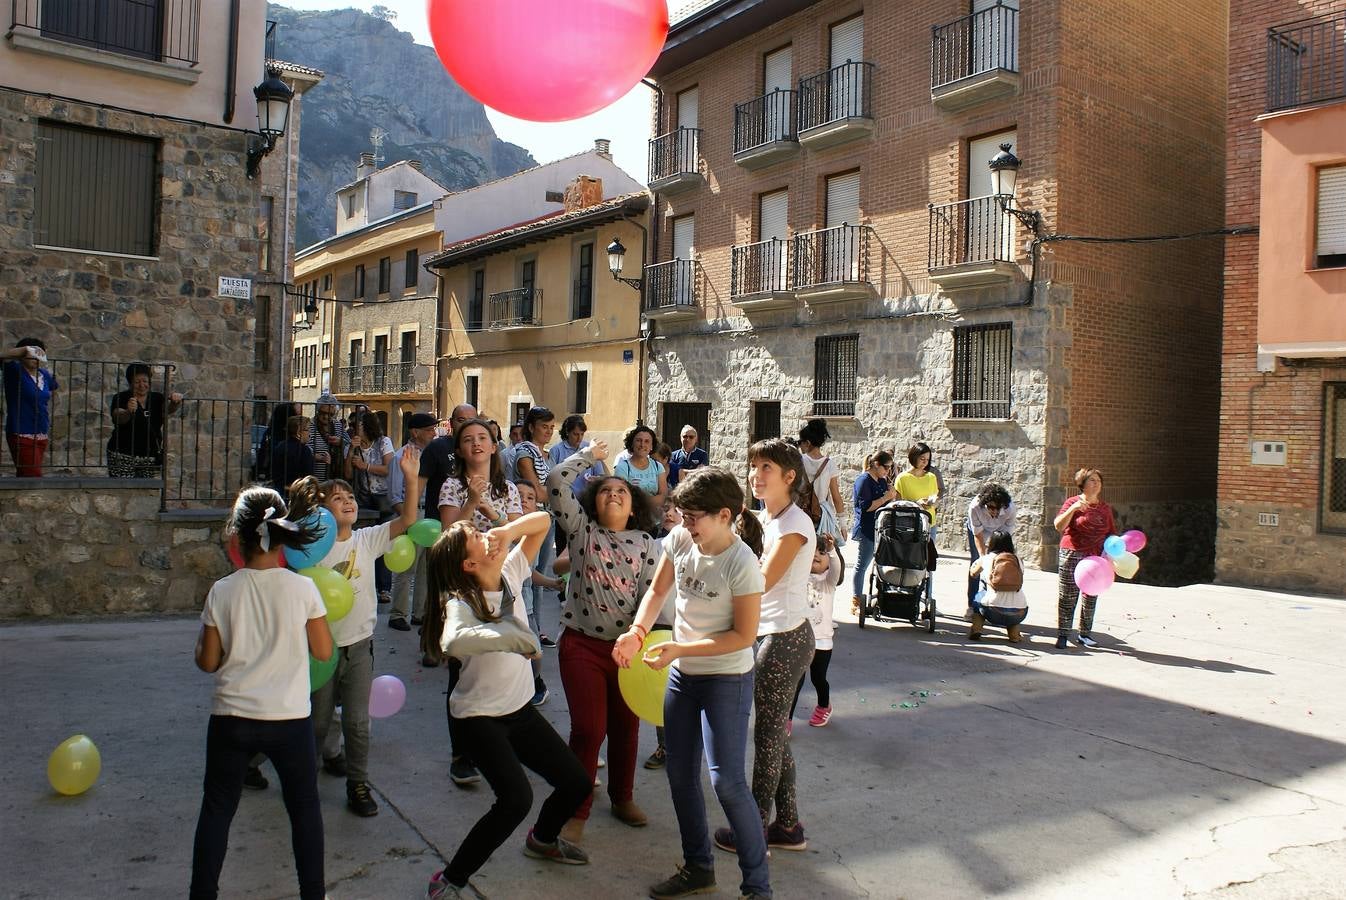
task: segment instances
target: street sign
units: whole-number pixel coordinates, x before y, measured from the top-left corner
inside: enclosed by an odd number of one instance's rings
[[[252,281],[248,278],[243,278],[219,276],[217,296],[221,298],[241,299],[246,300],[251,298],[251,291]]]

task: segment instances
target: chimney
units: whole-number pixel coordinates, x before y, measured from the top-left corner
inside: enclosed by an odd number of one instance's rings
[[[423,172],[422,161],[417,159],[407,160],[407,164],[418,172]]]
[[[568,213],[595,205],[603,201],[603,187],[601,179],[585,175],[580,175],[564,189],[564,211]]]
[[[356,179],[358,180],[366,177],[371,174],[376,170],[376,166],[373,152],[362,152],[359,157],[356,169]]]
[[[605,138],[597,138],[594,142],[594,149],[597,154],[607,159],[612,160],[610,145],[610,140]]]

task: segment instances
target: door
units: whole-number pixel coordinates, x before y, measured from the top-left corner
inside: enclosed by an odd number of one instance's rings
[[[697,172],[698,145],[699,90],[694,86],[677,94],[677,122],[678,130],[672,150],[676,157],[671,161],[673,174]]]
[[[751,292],[786,290],[788,286],[786,275],[788,236],[788,190],[781,190],[759,196],[758,225],[758,264],[754,273],[760,282]]]
[[[819,247],[822,279],[824,283],[860,280],[859,230],[854,227],[839,227],[858,225],[860,217],[859,202],[860,173],[856,171],[829,177],[826,181],[825,232],[820,236]]]
[[[373,351],[374,379],[374,391],[381,392],[386,391],[387,385],[388,353],[389,341],[388,335],[376,335],[374,339]]]
[[[973,14],[969,50],[971,55],[968,75],[974,75],[997,69],[1018,71],[1017,50],[1018,0],[973,0],[972,7]]]
[[[417,361],[417,332],[402,332],[399,362],[396,368],[399,388],[404,391],[412,390],[415,386],[412,371]]]
[[[512,314],[516,318],[517,324],[530,324],[534,317],[534,294],[536,278],[536,260],[526,260],[520,264],[520,294]]]
[[[681,446],[680,435],[683,428],[687,425],[691,425],[696,429],[699,436],[698,446],[706,451],[708,455],[713,453],[711,435],[709,428],[709,415],[712,406],[708,403],[662,403],[660,409],[660,440],[672,447]]]
[[[863,61],[863,15],[859,15],[831,26],[829,46],[828,121],[862,115],[865,108],[861,67],[845,65]]]
[[[780,140],[792,134],[793,114],[790,89],[792,85],[792,47],[786,46],[765,55],[763,63],[763,142]]]
[[[670,305],[690,305],[693,301],[693,264],[695,215],[687,215],[673,219],[673,258],[682,262],[674,263],[672,276]]]
[[[969,201],[966,219],[966,251],[958,262],[995,260],[1014,261],[1014,219],[1002,212],[997,201],[991,199],[992,181],[988,163],[999,151],[999,144],[1009,143],[1012,151],[1016,150],[1016,132],[1010,131],[968,141],[967,197]]]

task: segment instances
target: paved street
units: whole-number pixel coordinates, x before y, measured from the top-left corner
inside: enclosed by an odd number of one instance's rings
[[[774,852],[772,882],[780,898],[1106,897],[1163,898],[1342,897],[1346,874],[1346,667],[1333,637],[1346,633],[1346,602],[1209,586],[1173,590],[1119,584],[1100,601],[1098,651],[1054,652],[1055,576],[1029,572],[1030,643],[1013,648],[995,628],[981,644],[968,643],[961,619],[943,618],[934,636],[902,624],[857,630],[838,591],[839,628],[831,673],[836,713],[829,727],[813,730],[797,719],[794,739],[808,852]],[[183,896],[201,784],[210,679],[191,665],[196,621],[182,618],[0,627],[0,677],[5,685],[0,850],[5,860],[4,898]],[[407,706],[395,718],[376,722],[371,770],[382,812],[366,821],[345,811],[342,781],[322,775],[329,887],[333,899],[416,897],[490,799],[486,789],[460,790],[448,782],[443,711],[446,671],[422,671],[412,635],[390,632],[379,626],[376,671],[399,675],[409,687]],[[635,831],[614,821],[600,798],[585,841],[595,863],[587,868],[558,869],[521,856],[523,829],[485,866],[478,883],[493,899],[635,897],[678,861],[677,837],[664,775],[639,770],[636,798],[651,815],[651,826]],[[295,894],[287,825],[274,777],[270,791],[245,794],[234,824],[223,884],[225,897],[276,898]],[[60,740],[83,730],[102,751],[103,773],[94,789],[74,799],[53,795],[45,778],[45,757]],[[961,563],[947,559],[936,587],[946,613],[962,613]],[[554,695],[543,709],[564,735],[566,716],[552,651],[546,660]],[[720,896],[735,896],[737,873],[732,856],[718,856]],[[644,727],[642,754],[653,748],[653,729]],[[807,687],[801,705],[806,719],[813,693]]]

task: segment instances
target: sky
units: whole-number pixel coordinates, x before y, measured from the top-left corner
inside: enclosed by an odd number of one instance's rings
[[[611,140],[614,161],[640,183],[645,181],[650,121],[650,89],[638,84],[624,97],[605,109],[584,118],[562,123],[537,123],[512,118],[487,107],[487,115],[499,138],[526,148],[540,164],[591,148],[596,137]],[[277,0],[280,4],[294,9],[315,10],[358,8],[368,11],[376,5],[383,5],[397,14],[394,23],[400,30],[411,33],[416,42],[430,46],[431,42],[426,17],[426,0],[348,0]],[[675,12],[686,5],[685,0],[673,0]]]

